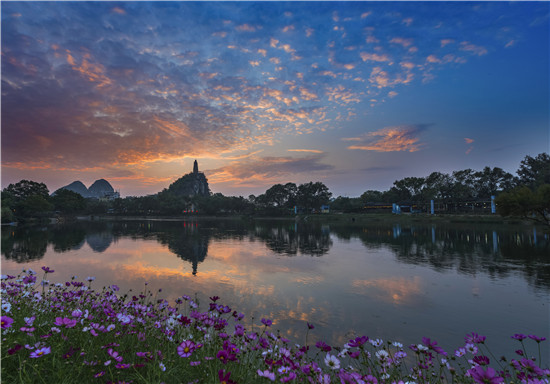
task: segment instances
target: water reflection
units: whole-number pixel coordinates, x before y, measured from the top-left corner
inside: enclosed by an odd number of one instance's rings
[[[216,222],[204,221],[180,222],[176,221],[82,222],[46,227],[23,228],[3,227],[1,253],[7,259],[22,263],[42,259],[50,243],[55,252],[61,253],[79,250],[86,243],[94,252],[103,253],[119,238],[155,240],[183,260],[191,264],[194,276],[199,273],[200,265],[208,257],[210,241],[229,239],[259,241],[276,254],[287,256],[305,255],[320,257],[328,253],[333,245],[333,235],[341,240],[359,239],[367,249],[379,249],[385,247],[390,248],[400,263],[428,266],[438,272],[453,270],[461,274],[472,275],[483,272],[494,279],[503,278],[519,273],[532,287],[550,289],[550,267],[547,259],[550,249],[549,236],[536,228],[510,227],[495,228],[491,226],[450,224],[427,225],[375,224],[362,226],[332,225],[287,221],[257,221],[224,220]]]
[[[372,224],[359,226],[319,224],[289,221],[151,221],[77,222],[70,225],[34,228],[2,227],[2,273],[17,274],[23,266],[39,270],[43,264],[56,269],[55,280],[74,275],[96,277],[95,287],[116,283],[124,290],[140,291],[145,285],[153,291],[162,288],[162,294],[171,301],[183,294],[198,294],[204,304],[213,295],[221,296],[224,303],[256,319],[266,316],[275,320],[275,328],[294,341],[302,344],[307,321],[317,326],[309,340],[322,339],[335,345],[342,345],[354,335],[362,334],[409,343],[419,342],[424,335],[454,347],[461,343],[466,333],[476,331],[501,340],[495,350],[510,350],[509,336],[518,332],[537,334],[548,337],[548,299],[550,295],[549,237],[530,228],[449,224],[423,225]]]

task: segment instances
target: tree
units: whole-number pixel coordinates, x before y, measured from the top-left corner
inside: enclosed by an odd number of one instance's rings
[[[27,180],[22,180],[15,184],[9,184],[5,191],[11,194],[14,198],[19,200],[23,200],[29,197],[29,196],[36,195],[44,197],[47,200],[49,196],[49,190],[45,184]]]
[[[2,198],[7,200],[1,202],[5,212],[7,208],[12,211],[15,218],[25,218],[41,216],[54,207],[49,201],[49,190],[45,184],[27,180],[22,180],[17,183],[8,185],[4,190],[2,194]]]
[[[425,179],[417,177],[408,177],[394,182],[394,186],[397,190],[398,193],[401,198],[400,200],[409,200],[411,199],[416,200],[420,197],[421,191],[425,183]]]
[[[434,199],[449,200],[452,196],[453,188],[454,184],[453,179],[450,175],[439,172],[433,172],[425,179],[425,189],[423,189],[423,193],[425,200]]]
[[[83,210],[86,206],[86,202],[83,196],[76,192],[65,189],[60,189],[51,197],[51,201],[55,210],[64,213],[74,213]]]
[[[379,202],[383,202],[383,193],[379,191],[375,190],[367,190],[367,191],[363,193],[360,197],[360,198],[363,203],[363,204]]]
[[[487,198],[491,196],[496,196],[501,190],[511,189],[514,183],[514,177],[509,173],[504,171],[498,167],[492,168],[486,166],[483,170],[475,173],[476,180],[473,183],[479,197],[483,197]]]
[[[464,201],[473,199],[477,196],[477,192],[475,186],[476,178],[475,171],[469,168],[464,170],[458,171],[454,171],[452,175],[455,181],[453,190],[453,194],[456,200]]]
[[[328,204],[332,195],[329,191],[328,187],[321,182],[310,182],[308,183],[299,185],[297,191],[297,203],[308,211],[312,209],[319,209],[323,205]]]
[[[519,184],[530,188],[533,190],[543,184],[550,184],[550,156],[546,153],[541,153],[535,157],[527,156],[521,161],[520,166],[517,172],[519,179]]]
[[[534,191],[525,186],[501,194],[496,198],[497,212],[503,216],[517,216],[550,226],[550,184],[543,184]]]

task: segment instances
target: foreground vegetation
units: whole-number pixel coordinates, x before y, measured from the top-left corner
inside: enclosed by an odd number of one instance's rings
[[[308,383],[481,383],[549,383],[550,369],[541,365],[540,347],[546,338],[533,335],[513,334],[519,345],[512,358],[497,358],[489,351],[485,336],[474,333],[466,335],[464,345],[449,353],[438,346],[437,342],[426,337],[420,343],[406,347],[397,341],[384,341],[359,335],[338,349],[321,341],[312,346],[308,342],[309,332],[314,332],[314,324],[304,323],[304,346],[296,345],[271,331],[272,319],[261,319],[260,323],[245,327],[244,315],[218,302],[219,297],[211,297],[206,310],[201,310],[196,299],[184,295],[171,304],[147,291],[135,295],[119,293],[119,288],[114,284],[99,291],[92,289],[93,276],[84,281],[72,280],[55,284],[46,279],[55,271],[43,266],[44,276],[41,281],[33,270],[28,270],[17,276],[2,276],[1,357],[2,382],[18,383],[227,383],[295,382]]]

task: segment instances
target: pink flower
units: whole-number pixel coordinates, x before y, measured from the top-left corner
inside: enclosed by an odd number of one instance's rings
[[[257,373],[260,377],[264,377],[267,378],[272,381],[275,381],[275,373],[268,370],[262,371],[259,369],[258,368]]]
[[[119,353],[111,348],[108,349],[108,354],[118,362],[121,362],[123,359],[123,357],[119,355]]]
[[[190,340],[185,340],[177,347],[177,351],[179,356],[183,358],[186,358],[191,356],[193,352],[196,348],[196,346],[194,342]]]
[[[30,357],[31,358],[38,358],[44,356],[42,355],[50,354],[51,352],[51,348],[49,347],[44,347],[31,352]]]

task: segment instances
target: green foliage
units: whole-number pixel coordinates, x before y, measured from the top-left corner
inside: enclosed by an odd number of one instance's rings
[[[503,193],[496,198],[497,212],[503,216],[518,216],[528,219],[550,226],[550,184],[543,184],[534,191],[526,186],[518,188],[509,192]]]
[[[519,183],[533,189],[543,184],[550,184],[550,155],[547,153],[541,153],[535,157],[527,156],[521,161],[520,166],[517,172],[519,179]]]
[[[23,200],[29,197],[34,195],[41,196],[46,199],[49,197],[49,190],[45,184],[27,180],[22,180],[15,184],[9,184],[5,191],[5,192],[9,193],[17,200]]]
[[[10,184],[2,193],[2,204],[3,212],[11,211],[14,219],[24,219],[36,217],[42,217],[46,215],[48,211],[52,210],[53,206],[49,200],[49,191],[45,184],[27,180],[22,180],[15,184]]]
[[[66,214],[70,214],[78,212],[83,210],[86,206],[86,202],[83,196],[75,192],[65,189],[61,189],[56,191],[55,195],[51,197],[51,201],[53,205],[55,210]]]
[[[297,194],[296,199],[298,204],[306,209],[306,211],[312,209],[318,210],[323,205],[328,204],[332,195],[327,186],[321,182],[309,182],[298,186]]]

